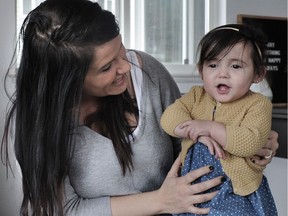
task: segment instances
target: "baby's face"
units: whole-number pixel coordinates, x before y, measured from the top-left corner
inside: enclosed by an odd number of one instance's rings
[[[256,76],[254,73],[254,66],[251,55],[252,51],[251,44],[247,43],[245,46],[244,42],[239,42],[227,53],[225,49],[218,57],[210,61],[205,61],[203,67],[202,73],[201,73],[205,90],[211,96],[217,101],[223,103],[231,102],[236,100],[244,96],[248,92],[251,85],[255,80]]]

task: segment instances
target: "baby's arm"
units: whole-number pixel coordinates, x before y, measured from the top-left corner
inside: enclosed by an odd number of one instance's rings
[[[259,98],[257,98],[252,101],[240,122],[233,124],[225,125],[219,122],[215,121],[194,120],[186,121],[178,125],[177,130],[173,131],[176,135],[180,129],[184,131],[184,134],[186,137],[195,141],[200,136],[208,136],[212,137],[215,141],[221,145],[224,150],[234,155],[240,157],[250,157],[258,152],[264,146],[267,141],[268,136],[271,129],[271,121],[272,105],[270,101],[258,95],[254,96]]]
[[[226,128],[224,124],[219,122],[206,120],[191,120],[178,124],[173,132],[179,137],[186,138],[196,141],[200,136],[206,136],[213,137],[218,143],[222,143],[220,144],[224,149],[226,145]]]
[[[271,130],[272,108],[271,102],[267,99],[259,97],[261,98],[257,100],[250,106],[245,115],[243,119],[239,125],[226,125],[227,141],[226,145],[225,150],[231,154],[236,156],[245,158],[250,157],[256,154],[259,150],[263,148],[267,142],[268,137]]]
[[[194,142],[198,140],[199,141],[207,146],[211,154],[216,156],[216,158],[225,158],[225,154],[223,150],[226,144],[226,130],[224,124],[212,121],[200,120],[190,120],[179,124],[175,129],[174,132],[178,137],[190,139],[194,141]]]
[[[165,132],[174,137],[179,137],[174,133],[175,129],[175,127],[183,122],[190,120],[194,119],[193,118],[191,114],[191,110],[193,109],[196,100],[198,99],[195,99],[195,94],[194,92],[195,88],[192,88],[188,93],[184,94],[181,98],[177,99],[174,103],[167,107],[163,113],[162,117],[160,122],[162,127]]]

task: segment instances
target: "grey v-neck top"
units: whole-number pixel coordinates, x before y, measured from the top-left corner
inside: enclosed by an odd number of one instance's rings
[[[116,156],[111,140],[99,134],[85,126],[80,126],[77,130],[77,135],[75,135],[76,145],[69,173],[65,183],[66,204],[65,209],[68,210],[67,215],[88,216],[111,216],[110,197],[112,196],[132,194],[150,191],[158,189],[161,185],[174,160],[180,149],[180,142],[169,136],[161,129],[160,122],[161,115],[166,107],[180,97],[179,89],[171,76],[162,64],[148,54],[138,51],[127,50],[127,57],[131,63],[131,73],[142,73],[141,83],[136,85],[141,87],[140,119],[134,141],[132,145],[134,169],[130,172],[128,171],[124,177],[122,171]],[[135,51],[142,57],[143,71],[133,64],[139,65]]]

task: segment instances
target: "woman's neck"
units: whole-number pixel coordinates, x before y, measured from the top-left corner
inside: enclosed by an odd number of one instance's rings
[[[134,87],[132,79],[131,72],[130,72],[128,73],[127,74],[128,84],[127,88],[128,92],[131,97],[132,98],[136,98]]]
[[[84,124],[86,117],[93,113],[95,113],[97,110],[97,99],[94,97],[89,97],[89,100],[88,98],[84,96],[82,99],[79,112],[79,120],[80,124]]]

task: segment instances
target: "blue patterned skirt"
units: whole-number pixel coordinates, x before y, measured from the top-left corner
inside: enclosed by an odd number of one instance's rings
[[[224,173],[221,165],[219,160],[215,159],[214,155],[211,155],[207,147],[203,143],[198,142],[192,146],[189,150],[184,163],[181,173],[182,176],[186,175],[189,172],[198,168],[208,165],[214,166],[214,171],[200,178],[193,182],[193,184],[208,180],[214,178],[218,176],[224,176],[228,179],[222,184],[205,192],[211,192],[216,190],[220,190],[215,197],[210,201],[205,203],[197,204],[197,207],[202,208],[210,208],[209,216],[276,216],[278,215],[274,200],[269,187],[266,177],[264,176],[261,184],[258,190],[246,196],[241,196],[234,194],[231,181]],[[192,216],[197,214],[186,213],[182,214],[174,214],[180,216]]]

